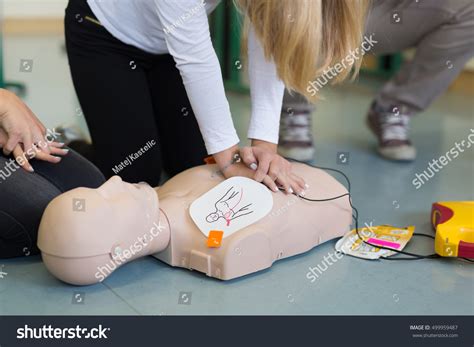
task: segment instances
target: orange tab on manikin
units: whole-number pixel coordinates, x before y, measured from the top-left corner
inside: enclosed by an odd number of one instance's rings
[[[208,237],[207,242],[207,246],[210,248],[217,248],[221,246],[222,241],[224,232],[223,231],[215,230],[211,230]]]
[[[216,162],[213,156],[209,156],[205,158],[204,159],[205,164],[209,165],[210,164],[216,164]]]

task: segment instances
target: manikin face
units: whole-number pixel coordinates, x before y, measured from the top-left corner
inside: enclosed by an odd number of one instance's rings
[[[133,209],[138,208],[142,208],[143,203],[151,199],[151,195],[156,194],[152,188],[146,183],[133,184],[125,182],[118,176],[114,176],[106,182],[95,191],[99,194],[99,199],[110,204],[113,208],[117,208],[123,209],[123,204]]]
[[[206,221],[209,223],[216,222],[214,221],[218,220],[219,216],[217,213],[214,212],[210,214],[206,217]]]
[[[45,263],[49,270],[59,278],[67,281],[67,271],[78,271],[78,261],[89,262],[97,262],[97,267],[110,260],[110,256],[116,248],[126,249],[149,230],[153,223],[159,221],[158,197],[154,189],[145,183],[135,184],[125,183],[119,176],[114,176],[97,189],[81,188],[74,189],[59,196],[50,203],[43,215],[38,236],[38,245],[42,252]],[[68,268],[66,259],[75,259],[74,269]],[[55,264],[55,257],[61,257],[61,261]],[[144,247],[141,256],[146,255],[146,247]],[[91,268],[90,264],[82,268]],[[85,274],[89,278],[94,274]]]
[[[141,229],[146,219],[152,218],[150,210],[156,202],[157,198],[156,192],[146,183],[133,184],[125,182],[118,176],[114,176],[97,189],[79,188],[66,193],[59,197],[55,209],[60,210],[67,216],[69,226],[76,223],[79,225],[87,224],[95,228],[120,230],[127,226]]]

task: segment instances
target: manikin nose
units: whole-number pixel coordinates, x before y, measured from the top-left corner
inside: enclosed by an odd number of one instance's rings
[[[133,185],[136,186],[138,188],[151,188],[151,186],[146,182],[140,182],[136,184]]]
[[[116,175],[114,176],[113,176],[108,180],[112,183],[114,183],[123,182],[123,181],[120,176]]]
[[[117,191],[117,187],[120,187],[123,183],[121,177],[117,176],[113,176],[108,180],[101,186],[97,189],[101,192],[107,195],[113,194],[113,193]]]
[[[103,185],[106,186],[121,186],[123,183],[123,181],[120,176],[113,176]]]

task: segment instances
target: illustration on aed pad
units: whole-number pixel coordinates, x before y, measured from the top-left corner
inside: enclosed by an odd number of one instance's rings
[[[239,206],[242,201],[244,193],[243,188],[235,188],[233,185],[215,204],[216,211],[211,213],[205,218],[208,223],[214,223],[220,218],[224,218],[226,221],[226,225],[229,226],[231,220],[253,213],[253,211],[248,208],[253,204],[251,203],[246,205],[236,210]]]

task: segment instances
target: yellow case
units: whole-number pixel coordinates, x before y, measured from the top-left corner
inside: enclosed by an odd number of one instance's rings
[[[474,201],[452,201],[450,202],[438,202],[433,204],[431,216],[432,224],[436,231],[435,244],[435,252],[441,256],[446,257],[457,257],[474,258]]]

